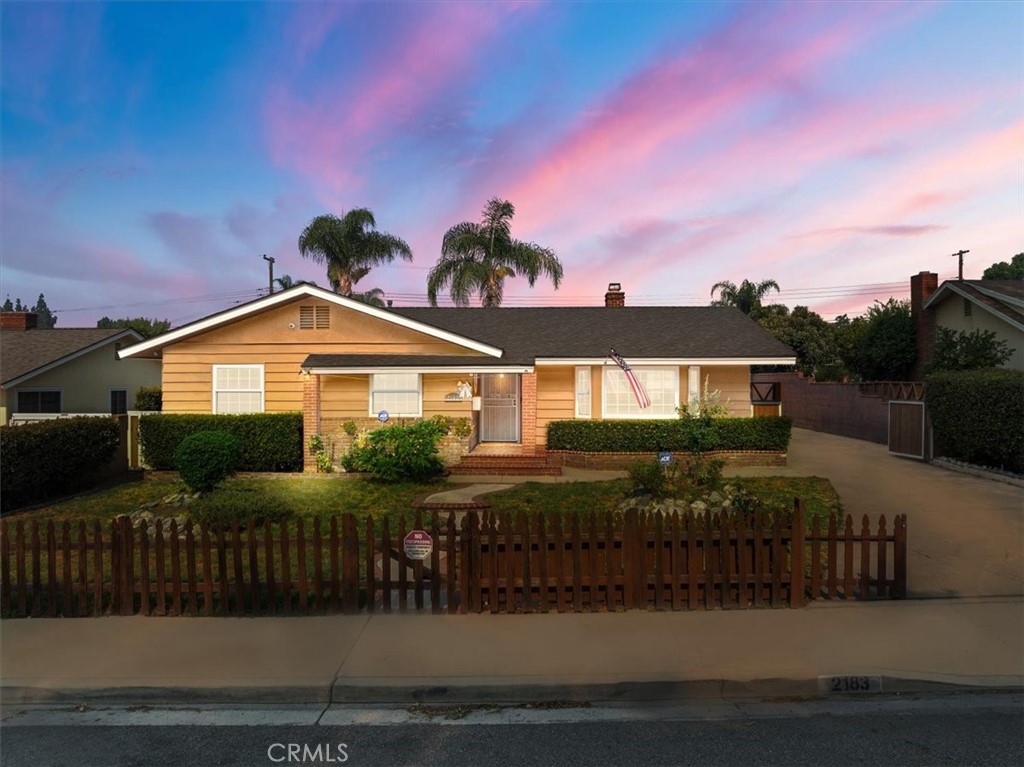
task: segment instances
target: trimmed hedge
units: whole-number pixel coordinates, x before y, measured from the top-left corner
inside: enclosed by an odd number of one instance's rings
[[[191,491],[211,491],[221,482],[236,471],[241,458],[241,446],[238,439],[233,435],[222,431],[203,431],[186,437],[175,450],[175,462],[182,479]]]
[[[155,470],[175,470],[174,452],[185,437],[204,431],[222,431],[235,436],[242,445],[242,456],[238,471],[280,472],[303,471],[302,414],[298,412],[232,415],[194,414],[166,414],[142,416],[140,420],[140,441],[146,463]]]
[[[683,452],[693,452],[699,437],[699,422],[692,419],[667,419],[663,420],[587,420],[555,421],[548,425],[547,449],[587,452],[648,452],[664,450]],[[777,416],[749,418],[714,418],[710,422],[711,436],[709,450],[749,450],[784,451],[788,449],[792,426],[790,418]]]
[[[931,418],[937,454],[978,465],[1024,473],[1024,371],[995,368],[982,370],[937,372],[926,376],[926,404]]]
[[[5,511],[87,488],[97,472],[112,461],[120,443],[120,428],[117,420],[101,417],[81,417],[66,419],[57,419],[22,425],[0,427],[0,486],[0,510]]]

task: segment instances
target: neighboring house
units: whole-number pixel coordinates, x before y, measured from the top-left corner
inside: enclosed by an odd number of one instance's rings
[[[916,322],[918,350],[918,363],[915,368],[915,377],[920,377],[931,358],[937,327],[944,327],[954,331],[967,331],[982,330],[994,332],[997,339],[1005,342],[1014,352],[1004,367],[1024,371],[1024,280],[947,280],[938,286],[938,275],[928,272],[923,272],[911,278],[911,303]]]
[[[375,308],[305,283],[192,323],[121,350],[121,358],[162,356],[163,411],[221,413],[304,411],[304,434],[337,434],[346,421],[370,428],[383,410],[392,418],[471,417],[475,431],[470,444],[494,443],[507,454],[532,453],[545,447],[547,424],[555,420],[582,418],[673,418],[679,405],[699,395],[706,381],[735,415],[750,415],[750,365],[795,363],[793,352],[736,309],[720,307],[624,307],[625,297],[617,285],[610,286],[605,307],[541,308]],[[621,369],[607,358],[612,347],[627,360],[649,393],[653,405],[640,410]]]
[[[125,329],[67,328],[40,329],[36,327],[36,314],[29,312],[1,312],[0,317],[0,422],[7,423],[13,414],[121,413],[134,408],[135,394],[139,387],[160,385],[161,362],[154,358],[126,361],[118,359],[117,351],[143,339],[135,330]]]

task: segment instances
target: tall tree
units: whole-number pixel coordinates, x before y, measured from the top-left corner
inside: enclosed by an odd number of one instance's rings
[[[999,367],[1009,360],[1015,351],[1006,341],[998,339],[994,331],[977,329],[971,332],[954,330],[939,326],[937,330],[932,359],[927,372],[941,371],[972,370],[991,367]]]
[[[327,276],[333,290],[343,296],[351,297],[354,285],[369,273],[373,267],[392,262],[397,257],[407,261],[412,261],[412,253],[407,243],[399,237],[377,230],[373,213],[364,207],[349,210],[342,218],[331,214],[320,215],[313,219],[300,235],[298,242],[300,254],[326,266]]]
[[[97,321],[96,327],[107,329],[122,328],[133,329],[145,338],[157,335],[170,329],[170,321],[144,317],[112,319],[105,316]]]
[[[860,340],[858,372],[863,380],[873,381],[892,380],[906,380],[916,359],[916,343],[915,328],[911,313],[909,301],[891,298],[884,303],[878,301],[868,309],[865,326]]]
[[[29,310],[37,315],[37,327],[43,329],[49,329],[55,327],[57,319],[49,309],[47,305],[43,294],[41,293],[38,298],[36,304]]]
[[[511,221],[516,211],[511,202],[493,197],[484,207],[481,222],[462,222],[450,228],[444,235],[441,257],[428,274],[427,287],[429,304],[436,307],[438,293],[447,288],[454,303],[458,306],[468,306],[473,294],[479,294],[481,305],[485,307],[499,306],[502,302],[504,283],[507,278],[525,275],[531,288],[542,275],[550,279],[557,290],[563,277],[563,266],[553,251],[536,244],[514,239],[511,235]]]
[[[355,300],[376,307],[382,308],[386,307],[385,292],[380,288],[373,288],[367,291],[359,293],[353,293],[351,297]]]
[[[770,279],[757,283],[744,279],[739,287],[729,281],[722,281],[714,284],[711,290],[712,298],[718,290],[719,298],[711,301],[712,306],[732,306],[738,308],[747,315],[755,315],[761,310],[764,297],[772,290],[779,291],[779,286],[775,280]]]
[[[765,308],[758,320],[759,324],[775,337],[793,349],[796,354],[798,370],[809,375],[813,375],[819,380],[833,380],[842,377],[841,364],[836,348],[834,328],[819,315],[804,306],[795,306],[791,313],[783,304]]]
[[[1016,280],[1024,280],[1024,252],[1016,254],[1009,262],[997,262],[986,269],[983,273],[983,279]]]
[[[290,275],[284,274],[279,277],[274,279],[274,283],[282,290],[286,290],[294,287],[297,283]]]

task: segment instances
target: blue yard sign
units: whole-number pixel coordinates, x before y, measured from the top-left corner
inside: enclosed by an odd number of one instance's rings
[[[377,415],[378,420],[382,423],[386,423],[389,419],[389,413],[385,410],[380,410]]]
[[[658,458],[660,465],[664,466],[668,466],[672,461],[672,454],[668,451],[660,451]]]

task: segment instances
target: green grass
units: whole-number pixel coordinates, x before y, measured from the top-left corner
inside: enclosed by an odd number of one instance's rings
[[[361,521],[370,516],[377,520],[387,517],[395,523],[402,513],[411,521],[413,501],[419,497],[453,488],[443,481],[425,484],[413,483],[380,483],[358,478],[311,478],[294,477],[274,479],[235,479],[225,482],[211,497],[218,505],[244,509],[255,502],[261,508],[273,507],[289,515],[324,518],[353,512]],[[575,512],[610,511],[631,493],[631,483],[626,478],[601,482],[555,483],[529,482],[486,496],[495,513],[540,512],[546,516]],[[17,516],[26,519],[34,517],[53,520],[109,519],[185,489],[180,481],[156,480],[129,483],[72,498]],[[795,496],[805,501],[809,519],[817,516],[823,520],[842,511],[839,497],[829,481],[818,477],[752,477],[726,480],[757,496],[767,509],[789,509]],[[159,506],[151,510],[159,516],[172,516],[183,513],[183,507]]]

